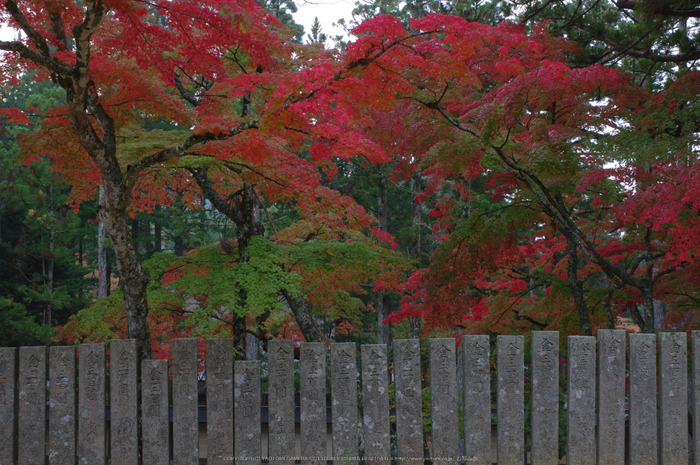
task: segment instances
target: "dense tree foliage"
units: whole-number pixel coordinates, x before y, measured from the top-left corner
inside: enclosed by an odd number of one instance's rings
[[[85,242],[86,237],[94,234],[95,226],[88,223],[90,213],[78,215],[68,208],[66,202],[70,189],[51,169],[47,160],[23,155],[20,148],[20,136],[29,130],[25,125],[4,124],[0,134],[0,345],[25,345],[50,342],[52,327],[67,322],[68,318],[87,303],[91,297],[93,280],[87,277],[91,270],[84,265],[86,256],[94,249],[94,244]],[[32,120],[39,122],[41,116],[65,98],[60,88],[47,83],[31,83],[31,76],[25,76],[21,85],[2,95],[1,108],[17,107],[29,110]]]
[[[599,327],[615,327],[619,315],[629,315],[644,332],[675,322],[695,327],[698,230],[697,180],[698,74],[694,69],[693,8],[672,6],[655,10],[634,3],[594,4],[475,2],[379,2],[362,5],[355,13],[366,20],[353,29],[356,39],[340,50],[325,50],[319,26],[302,44],[298,30],[286,26],[291,3],[259,4],[251,0],[163,3],[99,1],[50,9],[34,3],[7,1],[1,10],[9,24],[25,33],[18,41],[0,42],[4,54],[4,85],[53,80],[66,104],[34,111],[29,103],[4,102],[2,113],[9,123],[29,123],[31,114],[41,125],[23,136],[26,161],[54,184],[53,200],[28,217],[48,237],[71,221],[86,225],[100,185],[106,194],[97,214],[107,231],[120,285],[112,295],[81,311],[60,333],[67,340],[136,336],[145,357],[178,334],[232,334],[240,357],[246,352],[246,340],[279,336],[324,341],[378,327],[378,341],[388,342],[391,323],[400,325],[395,330],[415,337],[438,328],[497,333],[547,328],[590,335]],[[15,163],[15,147],[6,156],[14,171],[28,168]],[[77,239],[61,236],[73,248]],[[61,173],[61,185],[49,173]]]

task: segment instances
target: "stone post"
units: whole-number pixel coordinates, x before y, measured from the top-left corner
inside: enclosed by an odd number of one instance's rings
[[[491,465],[491,404],[490,347],[489,336],[483,335],[470,335],[462,337],[462,348],[464,359],[464,388],[463,399],[464,421],[465,453],[468,460],[468,465]]]
[[[0,348],[0,420],[3,426],[0,430],[0,464],[12,464],[14,459],[15,450],[14,445],[14,438],[16,433],[15,414],[16,401],[15,397],[16,391],[15,387],[16,373],[16,348],[3,348]]]
[[[198,407],[198,372],[197,339],[192,338],[173,339],[173,376],[172,380],[173,406],[173,453],[175,465],[199,465],[199,430]]]
[[[521,465],[525,459],[524,434],[524,374],[523,370],[524,362],[524,336],[497,336],[497,362],[498,384],[497,408],[498,460],[499,465]]]
[[[243,465],[259,465],[261,461],[261,397],[260,374],[260,361],[234,361],[234,387],[235,449],[236,463]]]
[[[269,375],[268,379],[269,413],[269,447],[270,465],[294,465],[295,437],[294,373],[294,345],[292,341],[274,340],[268,342],[268,365]]]
[[[397,460],[398,465],[419,465],[423,460],[423,436],[422,413],[420,347],[418,339],[393,340],[396,412]]]
[[[596,463],[595,412],[596,380],[596,341],[594,337],[588,336],[568,336],[568,362],[569,366],[567,399],[568,409],[567,465],[588,465]]]
[[[138,397],[137,376],[136,339],[127,340],[111,340],[110,345],[110,405],[111,461],[116,464],[137,465],[139,460],[138,445]]]
[[[555,331],[532,331],[532,338],[532,434],[532,462],[543,465],[557,465],[559,461],[558,457],[559,409],[559,333]]]
[[[18,462],[23,465],[43,465],[45,461],[46,370],[46,347],[20,347],[19,390],[19,413]]]
[[[300,362],[301,376],[301,453],[302,457],[301,465],[326,465],[327,448],[326,443],[327,426],[326,417],[326,347],[324,343],[313,342],[311,343],[302,343],[301,348]]]
[[[357,382],[356,351],[356,343],[335,343],[330,346],[331,352],[331,378],[333,451],[334,463],[346,465],[357,465],[359,453]]]
[[[364,443],[365,461],[367,465],[389,465],[391,461],[388,387],[387,354],[387,346],[382,344],[373,344],[371,345],[363,345],[361,349],[362,365],[363,417],[365,445]]]
[[[658,465],[657,405],[656,343],[656,336],[652,334],[629,334],[630,369],[629,380],[630,392],[629,421],[630,463],[637,465]]]
[[[687,341],[685,332],[659,332],[660,362],[660,441],[661,465],[686,465],[688,461],[688,417],[687,404],[688,400],[687,389]]]
[[[169,465],[169,394],[168,383],[169,373],[167,360],[142,360],[142,433],[143,463],[150,465]]]
[[[626,349],[626,330],[609,330],[601,329],[597,331],[598,351],[598,415],[598,444],[597,449],[599,465],[616,465],[624,462],[625,428],[624,406],[626,373],[625,369]]]
[[[106,440],[105,391],[106,387],[105,370],[105,343],[83,344],[79,346],[79,379],[78,464],[104,465],[106,461]]]
[[[207,462],[216,465],[231,465],[231,459],[234,454],[233,433],[234,429],[233,418],[233,339],[228,338],[224,339],[211,339],[207,341],[206,379],[207,387],[207,437],[208,443]]]
[[[430,361],[431,413],[431,429],[433,448],[432,453],[434,465],[452,465],[459,460],[459,448],[458,417],[456,383],[456,351],[454,338],[429,339]]]
[[[49,463],[53,463],[71,465],[75,465],[76,451],[75,445],[76,439],[75,396],[76,370],[76,356],[75,347],[62,347],[54,346],[49,349],[50,358],[49,411]]]

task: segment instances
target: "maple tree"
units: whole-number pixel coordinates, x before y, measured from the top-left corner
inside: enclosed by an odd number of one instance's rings
[[[411,21],[411,33],[397,19],[382,15],[358,26],[359,40],[348,47],[348,60],[364,60],[363,85],[417,103],[436,129],[446,131],[429,151],[437,183],[455,179],[455,192],[443,198],[430,213],[439,219],[435,228],[445,230],[445,241],[429,269],[419,271],[397,290],[405,294],[402,309],[393,319],[420,314],[437,324],[480,321],[488,311],[495,316],[477,328],[494,330],[499,322],[505,327],[549,327],[555,314],[541,311],[564,303],[578,312],[580,331],[587,332],[611,321],[610,314],[629,310],[643,331],[654,331],[653,304],[668,276],[692,267],[695,251],[685,251],[669,240],[689,221],[693,225],[697,215],[685,199],[671,216],[667,209],[639,216],[639,200],[651,196],[660,202],[672,183],[661,177],[647,175],[677,156],[667,149],[673,144],[688,167],[694,165],[695,117],[690,95],[698,93],[693,72],[675,86],[651,99],[648,90],[638,88],[613,69],[596,66],[577,68],[568,66],[568,55],[576,50],[568,43],[550,36],[541,28],[528,32],[516,25],[493,27],[468,22],[458,18],[429,15],[424,19]],[[463,181],[486,176],[493,199],[503,203],[473,212],[479,216],[463,215],[460,203],[474,194]],[[684,134],[671,142],[647,144],[647,158],[640,157],[640,142],[654,133],[657,140],[677,130]],[[583,284],[603,278],[603,293],[584,295]],[[668,119],[682,106],[687,114],[668,126]],[[600,310],[592,326],[589,313],[596,306]],[[517,215],[501,217],[503,211],[518,211]],[[364,89],[369,99],[380,97]]]
[[[235,46],[256,65],[273,65],[268,51],[259,40],[269,39],[270,44],[281,44],[273,28],[252,28],[258,34],[245,31],[250,22],[262,23],[266,15],[256,4],[236,3],[215,5],[232,15],[227,17],[208,8],[184,3],[158,5],[138,2],[88,2],[82,9],[79,4],[38,4],[9,1],[3,4],[2,14],[5,20],[25,34],[25,40],[0,43],[0,49],[9,52],[5,54],[4,76],[10,80],[23,68],[43,68],[37,77],[56,81],[66,92],[67,106],[54,110],[47,118],[41,150],[54,155],[54,162],[67,180],[75,184],[74,192],[91,189],[101,181],[105,191],[105,200],[99,214],[113,245],[123,286],[130,336],[136,338],[139,354],[150,355],[150,338],[147,316],[146,287],[149,279],[137,259],[127,226],[126,220],[134,191],[148,189],[142,183],[148,170],[182,156],[198,144],[231,138],[258,126],[258,121],[234,119],[224,125],[215,116],[194,114],[172,90],[182,87],[179,72],[189,77],[201,89],[208,89],[209,76],[227,72],[221,48],[210,42],[205,44],[197,37],[202,26],[211,26],[210,39]],[[144,133],[135,122],[146,116],[174,121],[182,129],[169,139],[162,134]],[[120,147],[121,138],[136,141],[137,150]],[[50,136],[67,129],[76,137],[69,139]],[[155,13],[166,14],[168,24],[160,25]]]
[[[116,308],[123,297],[129,336],[137,338],[143,354],[151,351],[148,311],[153,311],[151,325],[184,323],[156,309],[175,308],[184,319],[187,299],[194,298],[202,309],[191,321],[217,316],[229,324],[238,352],[244,352],[245,332],[265,338],[285,323],[279,296],[290,309],[300,333],[309,341],[326,338],[311,316],[316,311],[356,322],[364,283],[376,277],[377,309],[391,290],[402,295],[401,309],[388,320],[425,319],[428,327],[466,325],[470,330],[499,332],[545,327],[589,334],[627,310],[644,331],[654,331],[654,300],[693,306],[697,294],[682,285],[697,276],[693,241],[698,219],[694,204],[697,73],[687,73],[661,93],[637,87],[622,73],[602,66],[572,67],[578,48],[539,26],[528,30],[517,24],[482,25],[454,16],[432,14],[412,19],[378,15],[353,29],[358,39],[339,52],[293,41],[294,33],[252,0],[207,3],[116,1],[42,9],[35,3],[6,1],[3,18],[25,33],[24,39],[0,44],[5,52],[4,83],[12,84],[26,68],[40,70],[35,79],[52,79],[66,90],[67,105],[50,111],[38,131],[23,138],[34,154],[48,157],[71,185],[74,204],[93,198],[99,184],[105,187],[105,201],[99,213],[115,252],[123,290],[111,303]],[[155,256],[145,271],[128,230],[129,217],[177,201],[195,210],[211,204],[235,224],[235,238],[176,257]],[[389,222],[387,193],[390,185],[402,188],[402,200],[401,227]],[[409,256],[432,257],[408,277],[394,246]],[[372,171],[372,188],[351,189],[338,176],[363,176]],[[294,219],[277,226],[267,208],[286,209]],[[424,209],[431,227],[429,251],[420,232]],[[2,110],[9,120],[23,122],[27,116],[14,108]],[[366,211],[375,202],[378,222]],[[347,194],[365,198],[367,209]]]
[[[373,219],[360,207],[320,183],[321,173],[335,170],[328,154],[343,158],[362,155],[372,164],[384,159],[383,151],[360,134],[367,120],[343,121],[342,128],[326,116],[330,110],[323,86],[335,78],[325,56],[316,46],[305,48],[290,41],[294,34],[252,0],[202,3],[102,2],[58,5],[8,1],[2,8],[3,19],[24,32],[23,40],[0,42],[4,55],[5,84],[12,84],[24,69],[39,69],[36,80],[51,79],[66,90],[67,105],[49,112],[40,130],[24,138],[33,151],[28,156],[45,155],[71,185],[74,205],[94,197],[97,186],[102,185],[106,194],[99,215],[109,235],[118,266],[129,337],[136,338],[141,356],[151,353],[147,292],[149,276],[139,260],[128,226],[128,216],[162,205],[167,207],[180,193],[185,204],[200,209],[205,197],[236,223],[237,264],[242,266],[250,260],[249,247],[264,232],[256,213],[262,202],[294,202],[301,213],[299,221],[284,231],[275,232],[277,241],[306,242],[313,238],[332,240],[337,244],[361,240]],[[245,337],[245,313],[239,310],[232,315],[237,350],[242,351]],[[3,112],[15,122],[25,118],[19,109]],[[236,289],[238,299],[248,300],[244,287]],[[289,294],[286,301],[294,308],[296,296]],[[305,313],[300,311],[295,318],[301,327]],[[349,290],[360,284],[345,283]],[[150,123],[166,122],[167,128]]]

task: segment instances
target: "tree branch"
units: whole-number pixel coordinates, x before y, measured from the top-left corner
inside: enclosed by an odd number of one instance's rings
[[[15,52],[19,53],[20,57],[31,61],[47,69],[48,70],[61,76],[69,76],[71,73],[71,69],[61,64],[50,57],[44,56],[21,43],[16,41],[8,42],[0,41],[0,50]]]
[[[131,184],[135,183],[139,173],[146,168],[155,164],[162,163],[180,156],[189,149],[198,144],[203,144],[210,141],[224,140],[235,136],[247,130],[257,128],[259,123],[259,119],[254,119],[249,121],[242,123],[228,131],[217,133],[210,133],[196,134],[191,136],[184,141],[172,147],[160,151],[150,155],[133,164],[127,165],[127,182]]]
[[[33,28],[23,13],[20,11],[16,1],[12,0],[7,0],[4,4],[7,10],[20,27],[32,41],[39,51],[41,55],[47,58],[51,58],[51,54],[47,43],[44,37]]]

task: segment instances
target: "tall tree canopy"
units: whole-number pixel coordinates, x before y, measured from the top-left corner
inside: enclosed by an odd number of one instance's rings
[[[672,299],[663,286],[674,275],[694,269],[695,250],[678,242],[687,228],[693,229],[699,217],[690,196],[674,191],[674,185],[691,186],[668,176],[691,176],[695,169],[697,72],[690,72],[665,91],[653,96],[613,69],[595,65],[583,68],[570,66],[568,57],[577,50],[574,45],[549,35],[542,27],[528,32],[518,25],[488,26],[433,14],[410,23],[410,31],[396,18],[382,15],[364,23],[354,30],[362,36],[347,48],[347,61],[362,62],[364,95],[373,102],[390,93],[396,105],[415,104],[412,114],[430,130],[405,133],[405,139],[437,136],[426,152],[437,184],[451,182],[455,188],[435,205],[430,214],[438,219],[434,229],[445,231],[443,246],[433,255],[431,268],[418,272],[397,290],[405,293],[403,309],[394,320],[420,312],[438,325],[486,319],[478,328],[549,327],[569,320],[561,318],[567,306],[577,312],[579,330],[591,333],[590,312],[598,312],[594,326],[614,323],[614,315],[629,310],[643,331],[654,331],[653,308],[656,296]],[[474,197],[466,183],[485,175],[492,203],[476,208],[464,208]],[[584,295],[584,287],[595,288]]]
[[[654,330],[654,301],[663,300],[676,306],[693,305],[697,295],[683,284],[697,279],[695,243],[699,220],[695,203],[698,73],[686,70],[660,87],[650,87],[613,68],[581,61],[580,47],[549,32],[546,25],[470,23],[466,5],[458,16],[440,15],[441,3],[405,10],[402,18],[379,14],[354,28],[357,39],[341,52],[298,43],[290,29],[252,0],[188,2],[101,1],[57,6],[7,0],[2,7],[3,18],[25,34],[18,41],[2,42],[4,84],[13,84],[29,70],[38,70],[35,79],[53,80],[65,90],[67,105],[49,111],[39,130],[23,137],[27,158],[45,156],[71,185],[74,206],[94,197],[100,185],[106,197],[99,213],[115,252],[130,337],[137,337],[142,354],[150,353],[148,309],[182,307],[192,297],[206,310],[205,318],[218,317],[230,323],[238,350],[244,351],[245,332],[263,336],[259,328],[282,323],[271,314],[285,303],[304,337],[317,340],[327,337],[310,316],[314,309],[352,320],[357,315],[364,283],[375,280],[378,312],[390,290],[402,295],[401,309],[386,320],[425,319],[429,328],[465,326],[474,331],[508,332],[536,327],[590,333],[628,310],[644,331]],[[129,216],[177,201],[193,209],[216,208],[235,225],[235,237],[180,257],[156,256],[144,270],[128,226]],[[390,226],[389,185],[399,189],[413,204],[393,208],[403,227]],[[483,4],[484,21],[496,23],[507,10]],[[410,275],[394,249],[418,259]],[[10,121],[27,121],[22,110],[1,110]],[[352,177],[372,179],[370,188],[353,188]],[[421,230],[430,227],[430,250],[425,250]],[[284,225],[274,219],[274,211],[285,211]]]

